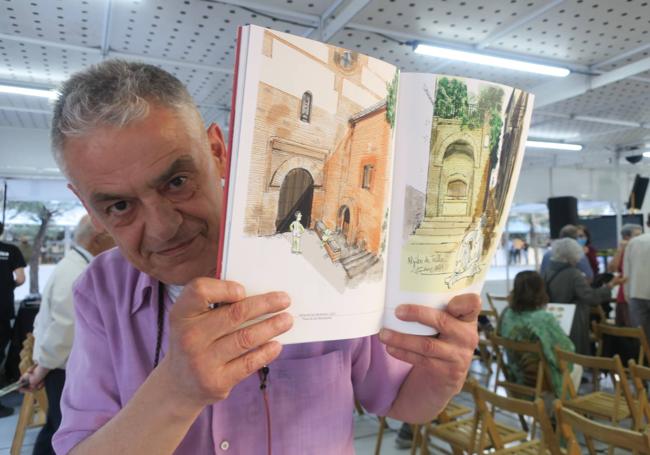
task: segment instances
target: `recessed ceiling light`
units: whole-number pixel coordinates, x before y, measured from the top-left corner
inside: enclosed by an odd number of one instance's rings
[[[526,142],[526,147],[535,148],[539,148],[557,150],[578,151],[582,150],[583,146],[579,144],[575,144],[555,142],[551,142],[537,141],[530,140]]]
[[[533,63],[517,60],[464,51],[423,44],[417,44],[414,51],[419,54],[441,58],[492,66],[520,71],[528,72],[558,77],[565,77],[570,74],[570,70],[566,68],[554,66]]]
[[[59,95],[58,91],[53,90],[30,88],[18,86],[4,85],[0,85],[0,93],[18,94],[21,95],[42,97],[47,98],[52,100],[56,99]]]

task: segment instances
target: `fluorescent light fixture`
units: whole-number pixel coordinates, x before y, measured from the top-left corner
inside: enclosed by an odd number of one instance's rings
[[[565,77],[570,74],[570,70],[566,68],[532,63],[516,60],[486,55],[478,53],[457,50],[422,44],[416,44],[415,53],[436,57],[503,68],[540,74],[558,77]]]
[[[579,144],[562,143],[556,142],[552,142],[534,141],[530,140],[526,142],[526,147],[535,148],[540,148],[556,150],[581,151],[583,147]]]
[[[650,158],[650,152],[644,152],[643,155],[643,157]]]
[[[39,89],[22,87],[18,86],[4,85],[0,85],[0,93],[4,93],[24,95],[31,96],[44,97],[53,100],[57,98],[59,94],[56,90]]]

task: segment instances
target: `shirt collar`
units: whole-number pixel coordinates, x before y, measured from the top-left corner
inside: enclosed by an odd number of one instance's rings
[[[85,258],[89,263],[94,257],[90,252],[78,244],[74,244],[72,249]]]

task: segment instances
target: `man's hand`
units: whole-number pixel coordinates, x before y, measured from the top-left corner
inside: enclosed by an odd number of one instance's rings
[[[26,372],[21,376],[20,380],[28,383],[28,385],[24,387],[21,387],[20,391],[27,392],[33,392],[44,387],[44,380],[48,373],[49,373],[50,369],[37,365],[33,366]]]
[[[444,403],[460,391],[465,380],[474,351],[478,343],[477,318],[481,308],[480,297],[475,294],[463,294],[453,298],[445,310],[438,310],[420,305],[404,304],[396,308],[396,315],[400,320],[417,322],[431,327],[438,331],[438,335],[434,337],[404,334],[384,328],[380,333],[380,340],[385,343],[389,354],[414,366],[411,374],[418,376],[418,384],[441,397],[446,397]]]
[[[281,345],[271,339],[289,330],[292,325],[292,317],[287,313],[281,313],[242,328],[243,324],[266,315],[284,310],[290,305],[289,297],[285,293],[275,292],[246,298],[243,286],[236,283],[208,278],[200,278],[189,282],[170,311],[170,341],[169,350],[160,366],[166,371],[168,379],[174,383],[173,387],[187,403],[200,408],[226,398],[235,385],[275,359],[281,353]],[[209,303],[224,303],[215,310],[208,309]]]

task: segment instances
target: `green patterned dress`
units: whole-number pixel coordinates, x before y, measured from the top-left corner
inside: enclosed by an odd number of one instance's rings
[[[542,309],[529,311],[516,312],[506,307],[500,318],[497,330],[498,336],[515,341],[540,341],[541,347],[550,370],[550,376],[555,394],[557,398],[561,395],[562,374],[554,350],[555,346],[568,351],[575,352],[574,344],[562,330],[554,315]],[[523,365],[530,363],[521,358],[522,361],[513,361],[507,361],[507,368],[518,383],[527,383]],[[536,359],[528,359],[537,363]]]

